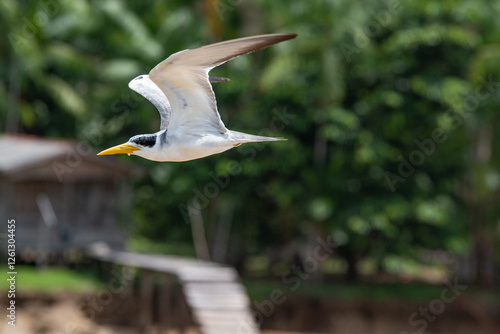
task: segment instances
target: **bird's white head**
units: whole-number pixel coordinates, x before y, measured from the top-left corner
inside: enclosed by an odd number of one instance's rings
[[[142,135],[137,135],[129,139],[128,142],[118,145],[103,151],[97,155],[107,155],[122,154],[135,155],[140,156],[147,159],[154,160],[158,153],[160,144],[159,142],[160,140],[158,134],[146,134]]]

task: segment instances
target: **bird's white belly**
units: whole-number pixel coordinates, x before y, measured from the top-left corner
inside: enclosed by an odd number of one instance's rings
[[[208,156],[226,151],[234,147],[236,144],[225,135],[215,136],[214,134],[201,137],[193,137],[171,138],[169,144],[164,146],[163,150],[160,151],[156,161],[171,161],[176,162],[187,161],[205,157]]]

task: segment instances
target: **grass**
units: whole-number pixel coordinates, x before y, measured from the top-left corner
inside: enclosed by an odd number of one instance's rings
[[[184,256],[192,258],[196,257],[195,249],[192,243],[170,243],[153,241],[149,239],[142,237],[131,237],[127,242],[127,251],[146,253],[160,254],[171,255]]]
[[[417,302],[426,302],[441,297],[441,293],[446,286],[420,283],[378,283],[362,282],[349,284],[337,282],[327,283],[308,283],[301,280],[300,284],[290,283],[287,284],[280,281],[258,280],[243,280],[251,299],[261,301],[265,299],[269,299],[273,290],[278,289],[288,296],[313,296],[321,298],[330,298],[340,300],[365,300],[378,301],[401,300]],[[491,289],[487,291],[476,289],[472,287],[468,287],[461,295],[462,298],[472,298],[486,303],[498,305],[500,300],[500,289]]]
[[[70,269],[57,267],[50,267],[44,270],[38,270],[36,267],[24,265],[16,265],[17,272],[16,279],[16,292],[34,291],[41,292],[59,292],[66,291],[80,293],[85,293],[97,291],[102,285],[97,278],[91,275],[87,274],[78,273]],[[0,280],[0,290],[5,291],[9,290],[9,282],[5,279]]]

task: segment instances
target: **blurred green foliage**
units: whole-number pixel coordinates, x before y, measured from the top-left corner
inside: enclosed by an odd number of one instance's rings
[[[100,149],[126,141],[132,135],[157,131],[159,120],[153,106],[126,87],[129,79],[146,72],[173,52],[221,40],[259,33],[298,32],[298,38],[237,59],[211,72],[232,79],[229,83],[214,84],[221,116],[230,129],[287,137],[287,143],[251,144],[205,159],[183,163],[155,163],[137,158],[123,158],[144,166],[148,173],[136,182],[134,202],[134,234],[160,242],[187,242],[192,236],[185,212],[193,197],[202,207],[209,245],[227,244],[227,251],[220,260],[240,264],[248,255],[259,254],[270,247],[283,247],[314,234],[323,238],[330,234],[339,246],[335,254],[349,261],[348,277],[355,278],[358,261],[370,256],[384,269],[385,257],[394,255],[416,257],[420,249],[442,249],[463,255],[474,250],[479,262],[498,246],[498,197],[500,186],[498,121],[500,66],[500,2],[487,0],[401,1],[263,1],[139,1],[112,0],[67,1],[59,0],[31,1],[3,0],[0,4],[1,50],[0,117],[2,129],[46,136],[76,138]]]
[[[340,302],[357,300],[364,301],[374,301],[378,302],[399,300],[407,302],[427,303],[432,300],[442,292],[444,286],[439,286],[415,283],[378,283],[332,284],[306,284],[296,291],[292,291],[288,289],[284,289],[281,283],[273,281],[260,281],[245,280],[244,284],[252,301],[260,302],[264,300],[268,300],[273,290],[279,289],[288,298],[308,296],[314,296],[320,299],[329,296]],[[500,290],[495,289],[487,294],[477,289],[471,288],[463,291],[462,298],[472,299],[480,301],[491,307],[499,305]]]

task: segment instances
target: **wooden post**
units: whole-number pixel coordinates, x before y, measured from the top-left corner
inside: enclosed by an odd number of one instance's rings
[[[160,276],[159,295],[158,306],[159,322],[159,326],[162,330],[173,329],[173,313],[174,305],[172,295],[172,284],[173,280],[171,276],[167,274],[161,273]]]
[[[39,224],[37,236],[38,239],[37,244],[37,269],[45,270],[48,264],[48,256],[50,252],[50,242],[52,232],[52,228],[57,225],[58,221],[52,206],[48,197],[45,193],[41,193],[37,195],[36,200],[39,210],[42,216],[42,220]],[[57,246],[53,249],[57,252]]]
[[[190,319],[190,311],[189,306],[187,303],[186,297],[182,291],[181,285],[180,287],[179,285],[180,290],[179,297],[178,312],[179,310],[179,331],[181,334],[185,334],[186,333],[188,328],[191,324]]]
[[[153,320],[153,301],[154,279],[154,272],[149,270],[142,270],[140,281],[139,294],[139,318],[140,326],[145,329],[151,327]]]

